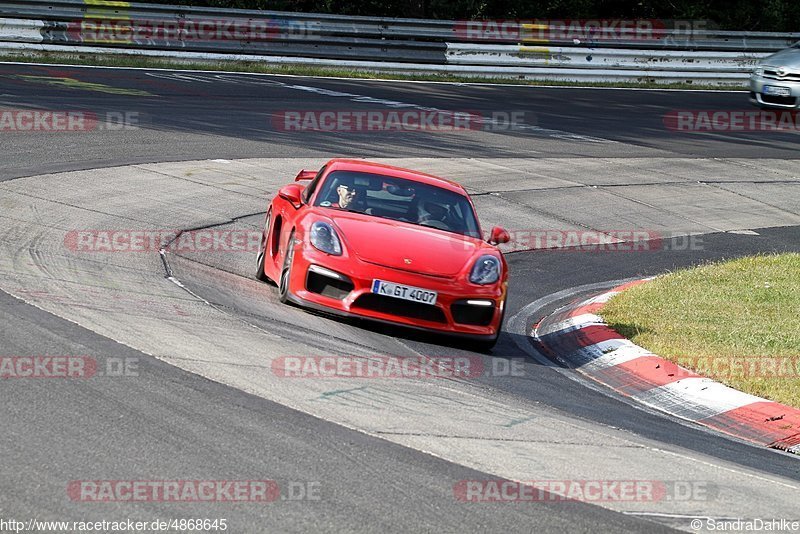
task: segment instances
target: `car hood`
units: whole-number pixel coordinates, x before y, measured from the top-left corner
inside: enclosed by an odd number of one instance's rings
[[[760,65],[766,65],[780,67],[782,66],[794,69],[800,69],[800,48],[796,48],[792,48],[786,49],[778,52],[761,60]]]
[[[477,239],[406,223],[391,221],[372,216],[348,213],[329,215],[338,228],[349,251],[364,261],[392,268],[436,276],[454,276],[462,270],[479,249],[483,248],[483,242]]]

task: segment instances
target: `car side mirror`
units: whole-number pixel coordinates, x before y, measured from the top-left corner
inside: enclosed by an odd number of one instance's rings
[[[508,232],[503,228],[498,226],[492,228],[490,236],[488,242],[495,245],[506,243],[510,241],[510,236]]]
[[[278,192],[279,197],[280,197],[292,204],[295,209],[299,208],[302,203],[301,194],[304,188],[301,185],[293,183],[285,186],[281,188]]]

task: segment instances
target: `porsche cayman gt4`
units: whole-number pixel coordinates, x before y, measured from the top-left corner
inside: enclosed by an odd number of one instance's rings
[[[493,346],[499,336],[506,302],[508,271],[506,261],[496,245],[509,241],[508,232],[496,226],[484,241],[473,203],[461,184],[420,172],[359,160],[333,159],[317,171],[300,171],[294,182],[281,188],[267,208],[257,265],[257,279],[277,283],[280,301],[326,312],[369,319],[471,338],[487,349]]]

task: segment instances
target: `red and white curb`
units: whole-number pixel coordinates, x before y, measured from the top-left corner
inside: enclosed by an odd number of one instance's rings
[[[645,405],[677,417],[700,424],[751,442],[800,454],[800,410],[739,391],[693,372],[658,356],[626,339],[607,325],[597,313],[611,297],[628,288],[646,282],[649,278],[625,284],[584,301],[567,305],[539,322],[534,328],[532,334],[543,350],[561,363],[602,384]]]

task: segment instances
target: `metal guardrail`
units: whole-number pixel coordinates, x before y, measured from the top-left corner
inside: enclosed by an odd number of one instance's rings
[[[490,21],[483,32],[481,22],[366,17],[143,4],[112,0],[20,0],[0,3],[0,48],[20,52],[100,52],[106,54],[142,55],[191,60],[246,60],[279,63],[313,64],[381,70],[582,81],[605,80],[699,81],[741,85],[759,59],[800,40],[800,33],[742,32],[669,29],[669,20],[644,35],[627,33],[611,28],[598,28],[576,38],[547,25],[502,21],[504,32],[493,32]]]
[[[556,47],[505,45],[448,44],[447,55],[448,63],[464,65],[524,66],[602,70],[617,70],[626,69],[633,70],[688,71],[749,73],[757,61],[768,54],[747,52],[675,51],[660,50],[654,51],[602,48],[597,49],[577,47]]]

